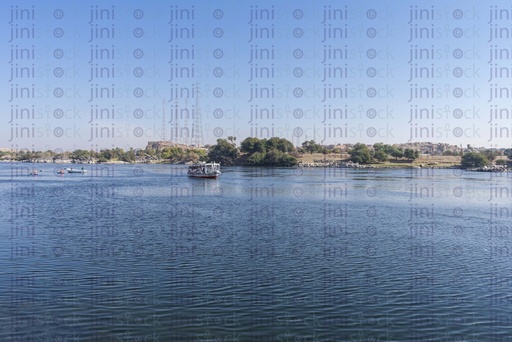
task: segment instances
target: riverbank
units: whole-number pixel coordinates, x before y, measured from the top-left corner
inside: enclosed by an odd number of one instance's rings
[[[439,156],[423,155],[411,162],[405,159],[392,159],[384,162],[365,164],[361,164],[350,162],[348,154],[335,154],[309,153],[298,156],[298,167],[313,167],[323,168],[327,167],[348,168],[373,169],[399,169],[422,168],[449,169],[461,169],[461,156]],[[171,162],[165,159],[159,159],[153,158],[149,159],[143,158],[138,158],[132,162],[116,160],[111,160],[100,162],[96,160],[84,161],[61,160],[53,161],[49,160],[17,161],[5,159],[0,161],[7,163],[15,163],[40,164],[44,163],[53,164],[109,165],[124,164],[160,164],[183,165],[191,164],[191,162]],[[486,167],[468,169],[468,171],[487,172],[512,172],[505,165],[491,165]],[[247,166],[246,161],[246,155],[241,155],[235,162],[235,166]]]
[[[356,163],[350,163],[348,154],[325,155],[320,153],[315,153],[311,154],[304,154],[299,159],[299,165],[306,167],[349,167],[372,168],[420,168],[424,167],[431,168],[451,168],[460,167],[461,160],[461,156],[441,156],[421,155],[418,159],[411,161],[404,159],[392,159],[385,162],[373,163],[361,165]]]

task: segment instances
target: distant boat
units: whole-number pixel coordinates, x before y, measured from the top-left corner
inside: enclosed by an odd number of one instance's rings
[[[190,165],[188,169],[188,176],[195,178],[218,178],[221,174],[220,168],[220,164],[212,162],[208,163],[202,162],[204,163],[198,163]]]
[[[87,170],[83,169],[84,168],[80,169],[68,168],[66,169],[68,173],[83,173],[81,174],[87,173]]]
[[[34,170],[28,174],[30,175],[28,176],[36,176],[40,173],[38,172],[42,172],[43,171]]]
[[[65,170],[63,169],[59,169],[61,170],[57,171],[57,174],[62,174],[60,175],[65,174]]]

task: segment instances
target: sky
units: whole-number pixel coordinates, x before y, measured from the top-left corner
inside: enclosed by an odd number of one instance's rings
[[[482,3],[474,1],[429,2],[337,1],[146,1],[3,1],[0,5],[3,15],[1,62],[1,102],[0,147],[35,150],[64,150],[113,148],[144,148],[148,141],[168,140],[186,144],[213,144],[219,138],[235,137],[238,144],[247,137],[268,138],[275,136],[288,139],[297,146],[310,139],[325,145],[343,143],[397,143],[429,141],[463,146],[510,147],[512,132],[512,43],[512,7],[504,1]]]

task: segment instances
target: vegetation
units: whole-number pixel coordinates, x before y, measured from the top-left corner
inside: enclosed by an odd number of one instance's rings
[[[302,143],[302,148],[303,152],[309,152],[310,154],[315,153],[320,153],[324,152],[324,147],[313,140],[309,140],[311,141],[306,141]]]
[[[508,148],[503,151],[503,155],[507,157],[507,159],[506,164],[510,166],[511,164],[512,166],[512,149]]]
[[[259,166],[292,166],[298,163],[297,158],[293,155],[291,153],[295,152],[295,148],[291,142],[285,139],[274,137],[268,139],[260,139],[252,137],[248,137],[241,144],[241,151],[248,155],[246,162],[248,165]]]
[[[388,150],[387,145],[385,145],[381,143],[377,143],[373,145],[374,150],[373,155],[373,159],[380,162],[384,162],[388,160]]]
[[[218,139],[217,144],[210,147],[208,154],[208,159],[212,161],[221,163],[223,165],[234,165],[235,160],[238,158],[239,154],[238,150],[234,144],[225,139]]]
[[[167,147],[161,150],[159,154],[159,158],[167,160],[171,163],[177,163],[190,162],[195,163],[206,159],[207,155],[205,150],[197,149],[184,149],[181,147],[172,146],[174,147]]]
[[[344,153],[348,153],[348,159],[359,164],[382,163],[384,167],[392,166],[398,162],[402,163],[406,162],[413,163],[420,155],[419,151],[412,148],[400,148],[382,143],[376,143],[371,146],[361,143],[356,143],[347,151],[343,151],[343,146],[323,146],[313,140],[305,141],[297,148],[288,140],[276,137],[261,139],[254,137],[248,137],[237,146],[236,137],[230,136],[225,139],[218,139],[216,144],[202,148],[196,148],[168,143],[154,142],[144,149],[130,149],[126,151],[121,148],[103,149],[99,151],[78,149],[71,152],[55,150],[39,151],[20,150],[15,152],[7,151],[0,151],[0,158],[23,162],[61,162],[84,163],[124,162],[128,163],[143,162],[193,163],[210,160],[226,165],[232,165],[236,163],[240,165],[267,166],[292,166],[298,164],[299,158],[312,162],[340,160],[348,160]],[[447,151],[437,150],[437,155],[458,157],[445,165],[452,166],[460,162],[462,168],[475,168],[485,166],[494,162],[498,165],[512,165],[512,148],[502,149],[468,149],[464,155],[462,151]],[[429,159],[425,161],[429,165],[438,164]],[[332,154],[328,158],[325,154]],[[441,165],[446,162],[440,161]]]
[[[132,148],[125,152],[122,148],[103,149],[99,151],[91,151],[79,149],[69,152],[57,152],[49,150],[44,152],[40,151],[31,151],[23,150],[16,152],[2,152],[0,157],[9,156],[14,160],[24,162],[46,161],[57,162],[68,161],[72,163],[84,163],[95,162],[99,163],[112,162],[122,162],[131,163],[139,161],[143,161],[152,160],[156,161],[161,160],[173,163],[196,162],[202,160],[206,160],[206,150],[202,149],[190,149],[179,147],[167,147],[157,151],[153,149],[139,150],[135,150]]]
[[[508,148],[503,151],[503,155],[508,156],[506,157],[510,160],[512,160],[512,149]]]
[[[490,164],[490,163],[486,156],[482,154],[475,152],[467,152],[462,156],[461,161],[461,167],[465,169],[469,168],[473,168],[482,167]]]
[[[400,158],[406,158],[410,162],[414,161],[415,159],[419,158],[419,151],[409,148],[403,150],[390,145],[386,145],[382,143],[377,143],[373,145],[373,150],[371,151],[365,144],[357,143],[353,147],[349,152],[351,161],[362,164],[368,164],[372,162],[384,162],[388,160],[390,156],[397,160]]]
[[[404,153],[402,149],[400,148],[391,147],[389,150],[389,154],[397,160],[400,158],[402,158],[404,155]]]
[[[361,143],[356,143],[353,147],[349,152],[350,156],[350,160],[355,163],[366,164],[371,163],[372,159],[372,157],[370,151],[366,145]]]
[[[495,149],[485,149],[487,150],[483,150],[482,153],[490,162],[494,161],[498,156],[502,156],[501,155],[500,151],[499,151]]]
[[[403,153],[404,157],[411,161],[411,162],[419,157],[419,151],[408,148],[406,148]]]

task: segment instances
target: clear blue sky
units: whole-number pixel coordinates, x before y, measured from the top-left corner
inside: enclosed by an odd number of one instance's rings
[[[512,8],[504,1],[485,4],[475,1],[425,2],[271,1],[242,2],[238,1],[98,1],[94,2],[34,1],[3,1],[0,6],[3,16],[2,41],[4,45],[0,52],[2,85],[0,147],[63,150],[120,147],[144,148],[147,141],[162,140],[165,108],[165,139],[194,144],[198,139],[188,136],[197,120],[182,114],[200,104],[203,143],[213,143],[219,138],[234,136],[240,141],[249,136],[264,138],[275,136],[286,138],[298,145],[308,138],[324,144],[424,141],[492,147],[509,147],[512,134],[512,66]],[[196,103],[194,88],[197,83],[201,95]],[[171,110],[182,112],[177,124]]]

